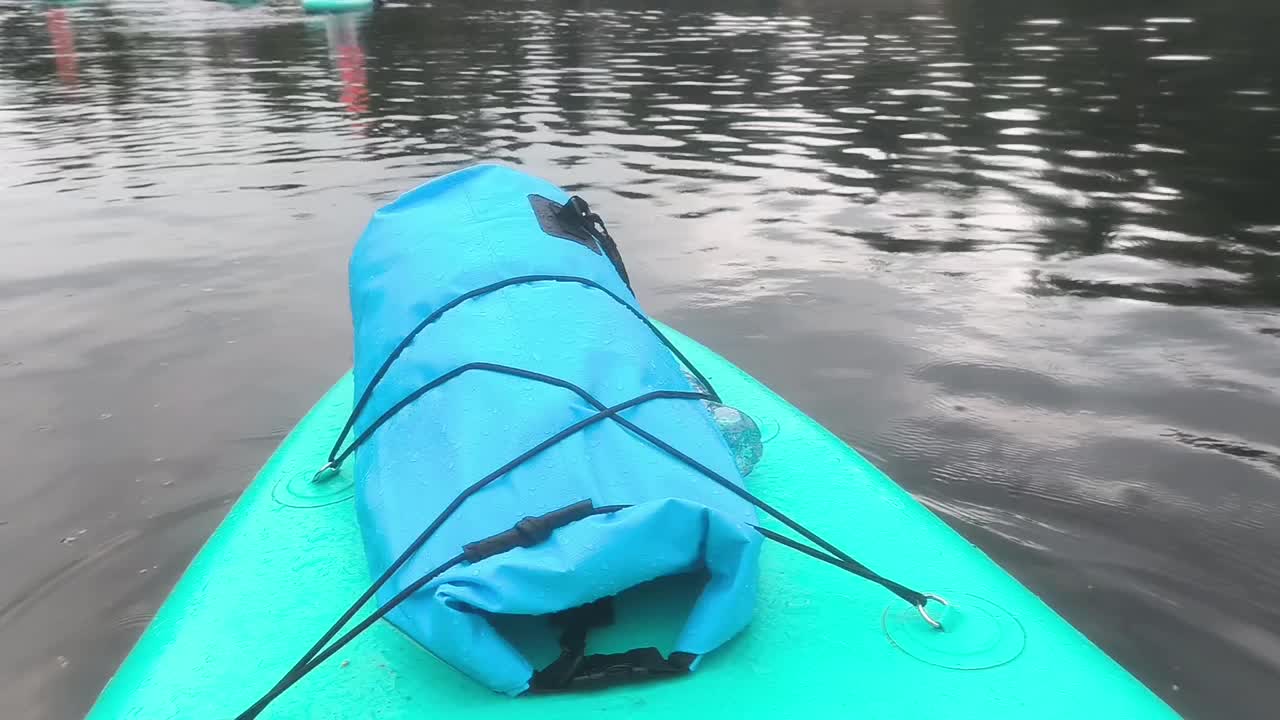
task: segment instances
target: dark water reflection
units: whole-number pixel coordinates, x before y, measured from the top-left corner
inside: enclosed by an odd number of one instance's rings
[[[0,438],[0,578],[0,694],[14,717],[69,718],[82,713],[195,549],[278,439],[346,364],[345,255],[372,207],[422,179],[479,158],[516,162],[584,193],[608,215],[650,308],[741,363],[851,442],[1023,579],[1190,718],[1272,718],[1280,670],[1280,242],[1279,10],[1272,3],[858,2],[848,0],[646,3],[471,0],[387,6],[370,16],[304,18],[293,5],[141,0],[39,5],[0,0],[0,251]]]

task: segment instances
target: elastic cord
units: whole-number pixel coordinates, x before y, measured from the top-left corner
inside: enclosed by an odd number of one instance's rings
[[[340,447],[352,429],[358,417],[368,403],[376,386],[386,374],[394,362],[423,330],[450,310],[466,301],[513,285],[537,282],[558,282],[575,283],[600,291],[635,315],[694,376],[715,402],[720,402],[720,397],[711,384],[643,313],[619,296],[594,280],[576,276],[548,275],[530,275],[508,278],[467,292],[454,298],[431,313],[402,338],[375,373],[358,398],[328,457],[329,464],[334,464]]]

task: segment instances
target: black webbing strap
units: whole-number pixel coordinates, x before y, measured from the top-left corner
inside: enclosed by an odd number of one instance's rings
[[[696,655],[678,652],[665,658],[656,647],[637,648],[623,653],[585,655],[586,639],[591,629],[612,624],[614,617],[613,597],[605,597],[591,603],[552,615],[552,623],[563,628],[560,640],[561,652],[559,657],[543,669],[535,672],[530,681],[529,693],[540,694],[597,689],[670,677],[687,673]]]
[[[600,216],[592,211],[584,199],[575,195],[570,198],[560,209],[557,215],[561,222],[576,224],[596,239],[602,251],[611,262],[626,286],[631,289],[629,277],[617,246]]]

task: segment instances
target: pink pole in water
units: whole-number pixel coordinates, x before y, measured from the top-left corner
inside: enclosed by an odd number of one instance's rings
[[[74,34],[68,14],[65,9],[57,8],[46,11],[46,18],[47,28],[51,38],[55,57],[55,63],[58,76],[62,83],[67,86],[74,86],[78,84],[78,63],[75,50],[74,39]]]
[[[360,42],[356,18],[352,15],[336,15],[328,18],[328,39],[335,61],[342,87],[340,100],[349,111],[357,115],[364,115],[369,111],[365,55]]]

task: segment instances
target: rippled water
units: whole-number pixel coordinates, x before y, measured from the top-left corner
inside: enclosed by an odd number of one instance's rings
[[[372,15],[305,18],[292,3],[118,0],[41,5],[0,0],[0,398],[0,694],[6,717],[70,719],[82,713],[235,495],[293,423],[349,362],[345,256],[372,208],[410,185],[478,158],[515,162],[584,194],[608,219],[648,308],[739,362],[841,435],[1014,572],[1189,718],[1273,718],[1280,667],[1280,92],[1279,12],[1272,3],[773,0],[663,3],[469,0],[385,6]]]

